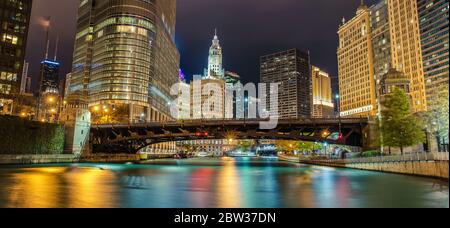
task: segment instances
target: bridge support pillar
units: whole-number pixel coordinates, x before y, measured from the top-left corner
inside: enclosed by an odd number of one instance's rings
[[[85,100],[80,97],[74,96],[69,96],[65,102],[65,104],[61,114],[61,123],[63,123],[65,128],[65,145],[64,147],[65,153],[71,153],[80,156],[85,153],[89,153],[90,148],[89,139],[90,135],[91,119],[91,114],[88,108],[88,104]]]

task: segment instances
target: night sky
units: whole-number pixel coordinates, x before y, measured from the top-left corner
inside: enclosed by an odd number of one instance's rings
[[[336,51],[338,42],[337,29],[342,17],[349,19],[354,15],[360,0],[178,0],[176,43],[181,54],[181,67],[189,78],[194,74],[201,74],[207,63],[208,50],[214,34],[214,28],[218,29],[219,37],[224,53],[224,69],[240,74],[244,82],[259,82],[259,56],[290,48],[297,48],[310,51],[312,63],[335,75],[337,74],[337,62]],[[52,56],[57,33],[61,37],[58,58],[62,64],[61,77],[70,72],[76,23],[77,8],[79,0],[34,0],[27,51],[27,59],[30,63],[30,73],[36,86],[40,60],[42,59],[45,40],[45,33],[40,24],[45,16],[51,16],[52,24],[50,56]],[[368,5],[376,0],[366,0]]]

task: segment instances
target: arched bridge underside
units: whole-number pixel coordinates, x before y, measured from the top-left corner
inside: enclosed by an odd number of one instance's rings
[[[327,142],[331,144],[345,145],[362,147],[364,144],[364,130],[368,123],[368,119],[354,118],[347,118],[345,119],[309,119],[279,120],[276,128],[269,130],[263,130],[259,128],[260,120],[198,120],[178,122],[156,123],[113,125],[95,125],[91,127],[90,140],[90,153],[133,154],[145,147],[154,144],[166,142],[193,140],[218,139],[259,139],[282,140],[298,140],[318,142]]]

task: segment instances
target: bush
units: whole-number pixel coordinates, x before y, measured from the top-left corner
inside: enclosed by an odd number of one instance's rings
[[[371,151],[367,151],[362,153],[361,156],[362,157],[374,157],[381,156],[381,153],[378,151],[373,150]]]

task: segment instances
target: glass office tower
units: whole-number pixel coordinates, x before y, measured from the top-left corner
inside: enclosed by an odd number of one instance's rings
[[[0,114],[13,114],[14,100],[20,92],[21,76],[23,69],[29,24],[30,14],[31,16],[32,0],[17,0],[13,1],[9,0],[0,0]]]
[[[98,121],[106,115],[114,116],[114,119],[102,120],[108,122],[129,122],[162,121],[170,119],[170,104],[173,99],[170,95],[170,87],[178,81],[179,61],[179,53],[174,43],[175,31],[176,0],[125,0],[119,1],[97,0],[81,0],[80,3],[73,65],[68,94],[83,94],[89,97],[89,106],[93,114],[94,123],[97,116]]]

